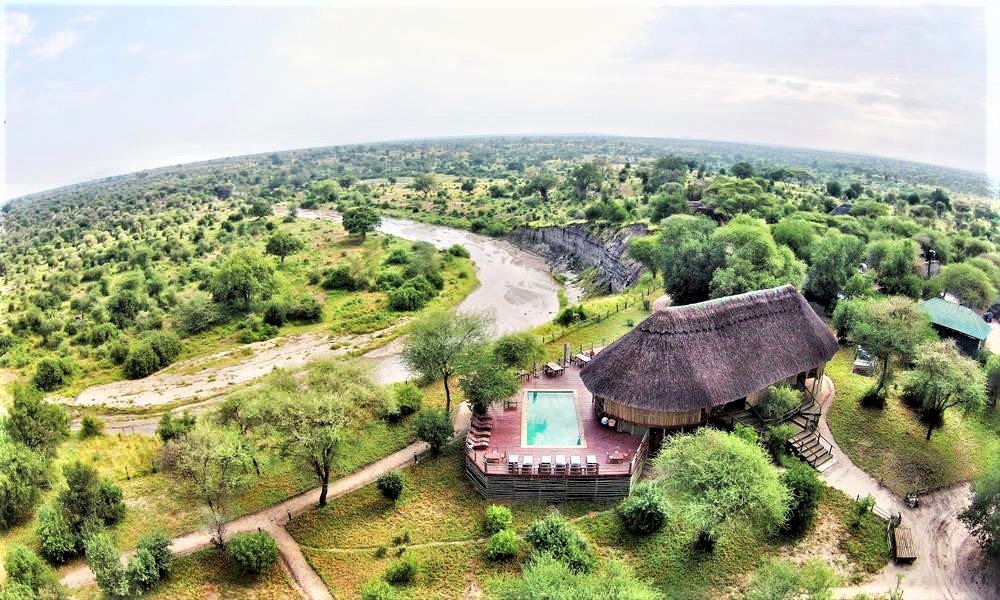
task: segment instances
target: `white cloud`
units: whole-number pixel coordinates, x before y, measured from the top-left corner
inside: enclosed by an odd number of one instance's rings
[[[29,15],[20,12],[10,11],[5,14],[6,19],[5,28],[5,41],[8,46],[17,46],[24,42],[29,36],[34,27],[34,22]]]
[[[208,57],[205,53],[197,52],[190,52],[183,54],[180,61],[189,63],[192,62],[198,62],[203,60]]]
[[[126,52],[130,54],[138,54],[142,53],[145,49],[145,44],[138,42],[132,42],[126,46]]]
[[[72,19],[71,18],[71,22],[76,23],[92,23],[96,22],[100,19],[102,15],[102,11],[90,11],[79,14]]]
[[[51,34],[32,48],[32,53],[39,58],[45,60],[54,59],[74,45],[79,40],[79,36],[74,32],[70,30],[63,30]]]

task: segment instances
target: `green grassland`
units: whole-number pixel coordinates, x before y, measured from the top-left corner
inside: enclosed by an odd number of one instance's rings
[[[407,484],[402,498],[394,503],[382,498],[373,484],[332,501],[328,507],[310,511],[298,517],[288,528],[313,566],[337,598],[357,598],[362,583],[381,576],[398,554],[409,553],[421,566],[416,580],[404,587],[410,599],[457,598],[475,581],[480,588],[489,589],[495,579],[518,574],[518,560],[497,563],[484,557],[485,537],[481,520],[484,509],[490,504],[476,493],[466,479],[460,449],[452,448],[405,471]],[[681,522],[669,522],[662,531],[647,538],[636,538],[622,531],[608,503],[562,503],[558,509],[578,524],[604,557],[617,556],[629,561],[641,576],[652,581],[670,598],[716,598],[725,590],[736,590],[763,559],[789,552],[794,545],[797,559],[827,553],[838,557],[836,567],[845,581],[858,581],[887,562],[883,525],[872,515],[857,530],[845,525],[851,501],[836,490],[828,489],[822,502],[820,524],[802,540],[771,539],[756,533],[741,524],[732,524],[711,556],[696,555],[690,548],[691,532]],[[509,504],[515,516],[515,528],[520,531],[552,507],[541,503],[518,502]],[[379,558],[378,547],[385,547],[385,555]],[[827,547],[832,538],[836,548]]]
[[[846,348],[840,350],[826,368],[826,373],[834,382],[837,394],[828,414],[828,422],[838,444],[854,463],[901,496],[910,491],[946,486],[969,480],[981,473],[989,458],[1000,450],[1000,414],[988,411],[980,415],[964,415],[959,408],[946,411],[943,427],[935,431],[930,441],[925,440],[926,430],[915,411],[904,404],[899,398],[904,371],[898,370],[884,409],[868,408],[861,405],[860,398],[875,382],[874,378],[852,373],[853,350]]]

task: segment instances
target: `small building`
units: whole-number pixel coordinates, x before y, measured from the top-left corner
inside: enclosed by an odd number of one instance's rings
[[[955,341],[960,350],[969,355],[975,355],[981,349],[991,330],[990,325],[983,320],[977,313],[969,308],[941,298],[935,297],[921,302],[919,306],[929,317],[933,327],[941,337],[951,339]]]
[[[657,438],[663,431],[698,426],[729,406],[755,405],[769,385],[788,383],[813,391],[822,377],[825,364],[839,348],[833,333],[794,288],[789,285],[677,307],[668,307],[656,312],[598,354],[581,371],[582,382],[593,395],[598,413],[618,419],[618,428],[638,434],[649,429]]]

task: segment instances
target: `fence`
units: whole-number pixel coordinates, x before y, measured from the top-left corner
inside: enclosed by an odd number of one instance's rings
[[[621,311],[640,304],[650,296],[654,288],[651,287],[639,292],[637,298],[626,298],[620,303],[616,302],[613,309],[609,308],[591,317],[576,322],[566,327],[555,333],[541,336],[543,344],[552,342],[561,338],[574,331],[599,322]]]

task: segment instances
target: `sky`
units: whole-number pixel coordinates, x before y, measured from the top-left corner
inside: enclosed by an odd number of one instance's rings
[[[585,6],[354,6],[111,6],[11,4],[4,9],[4,199],[112,174],[217,157],[285,149],[421,137],[492,134],[594,133],[754,142],[875,154],[993,173],[987,146],[987,91],[988,13],[980,7],[675,5]]]

